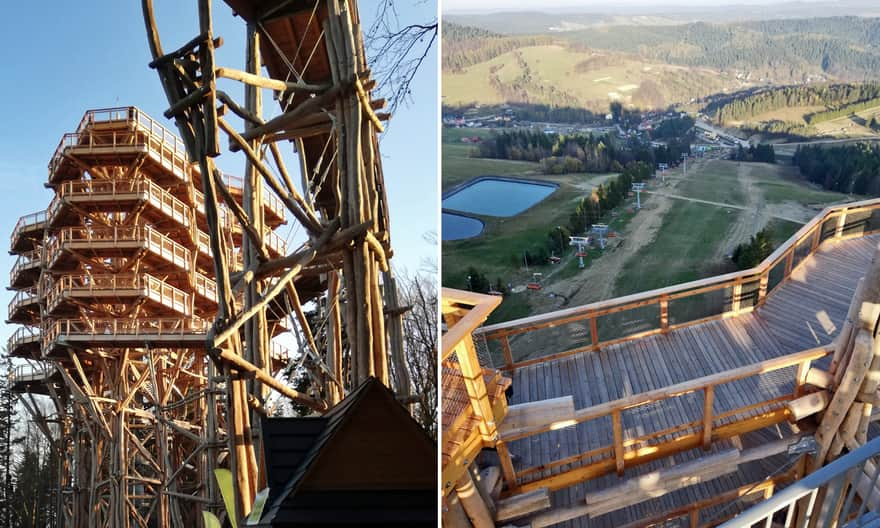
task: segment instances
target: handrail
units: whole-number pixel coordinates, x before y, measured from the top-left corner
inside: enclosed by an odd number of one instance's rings
[[[170,161],[173,167],[181,169],[181,175],[186,182],[190,179],[187,170],[189,166],[188,156],[184,142],[167,128],[136,107],[122,107],[109,109],[91,110],[86,113],[75,131],[63,135],[48,165],[50,181],[60,165],[67,148],[80,146],[101,147],[131,146],[144,147],[158,156],[163,163]],[[93,124],[121,121],[132,126],[133,130],[121,131],[94,131]],[[110,138],[110,143],[93,143],[95,138]],[[137,131],[146,132],[147,137],[141,140],[135,136]],[[88,144],[82,142],[80,138],[87,138]],[[179,164],[174,163],[174,159],[181,160]]]
[[[749,269],[566,309],[486,326],[473,331],[475,335],[481,335],[490,340],[500,340],[505,353],[505,368],[509,369],[552,359],[587,350],[597,350],[601,347],[646,336],[705,321],[747,313],[764,303],[767,295],[776,287],[768,284],[771,272],[783,263],[781,284],[809,255],[814,253],[824,239],[823,227],[830,219],[838,218],[832,236],[838,239],[864,235],[877,230],[865,230],[854,235],[845,235],[847,217],[857,213],[880,209],[880,199],[871,199],[826,208],[798,231],[757,266]],[[545,328],[586,320],[590,322],[591,344],[524,362],[514,362],[509,353],[510,345],[509,336]],[[652,329],[617,338],[603,340],[598,337],[598,317],[658,304],[660,325]],[[732,299],[729,310],[725,305],[721,313],[699,319],[669,324],[669,302],[727,288],[732,288]],[[756,288],[756,300],[752,306],[742,306],[744,287]],[[807,247],[804,243],[809,243],[809,251],[796,258],[795,254]]]
[[[205,334],[211,323],[195,316],[182,318],[138,318],[130,319],[108,318],[99,318],[86,320],[76,319],[66,319],[53,321],[47,325],[44,334],[44,343],[51,343],[63,335],[98,336],[115,336],[122,335],[145,336],[184,336]]]
[[[149,274],[125,273],[121,274],[70,275],[62,276],[51,285],[46,296],[47,306],[50,311],[61,302],[65,295],[77,293],[112,292],[122,290],[134,290],[147,297],[187,315],[191,314],[189,294]]]
[[[99,196],[114,197],[120,194],[138,194],[155,206],[166,215],[188,228],[190,224],[189,206],[165,189],[148,178],[140,178],[117,180],[80,180],[64,182],[59,186],[55,196],[48,209],[48,218],[53,219],[60,209],[62,202],[66,199],[82,196],[95,197]]]
[[[742,434],[736,424],[750,419],[739,415],[770,405],[776,405],[799,397],[802,380],[795,373],[793,393],[715,414],[712,409],[716,388],[721,385],[743,379],[797,366],[801,372],[806,372],[812,362],[832,354],[833,346],[822,346],[734,369],[714,374],[577,410],[572,418],[568,420],[501,432],[500,441],[510,442],[585,422],[610,417],[614,432],[612,443],[583,453],[544,463],[539,466],[521,469],[515,473],[517,479],[539,471],[567,465],[602,455],[602,459],[568,472],[595,476],[616,468],[621,472],[635,448],[657,438],[672,435],[683,435],[668,443],[683,448],[707,446],[715,436],[726,437],[729,433]],[[622,432],[622,413],[630,409],[671,399],[697,392],[703,392],[702,414],[689,421],[655,432],[624,440]],[[522,483],[521,490],[528,491],[546,486],[555,489],[571,485],[573,477],[554,476]],[[785,419],[783,408],[779,415],[766,418],[773,424]],[[726,423],[716,426],[715,422],[728,419]],[[765,427],[771,423],[758,423],[754,426]]]
[[[30,363],[15,365],[9,373],[8,377],[11,384],[18,382],[28,381],[32,381],[36,379],[46,379],[56,372],[56,368],[53,364],[47,363],[40,363],[34,364]]]
[[[184,270],[190,270],[190,251],[182,245],[149,226],[136,226],[124,227],[116,226],[105,228],[77,227],[70,227],[59,230],[58,235],[50,240],[47,249],[47,261],[51,263],[55,260],[55,256],[65,244],[76,243],[104,243],[111,242],[115,243],[126,242],[142,243],[170,262],[180,264]]]
[[[851,480],[848,476],[854,468],[860,467],[865,468],[871,459],[880,455],[880,436],[795,482],[770,498],[750,508],[733,519],[722,524],[719,528],[737,528],[748,527],[771,519],[776,512],[788,509],[790,519],[792,506],[808,496],[810,497],[806,513],[809,520],[815,516],[811,514],[821,509],[820,516],[828,515],[827,520],[837,516],[836,508],[817,503],[816,498],[820,489],[824,487],[827,491],[823,500],[831,504],[841,500]],[[839,518],[845,519],[853,512],[846,508],[847,504],[856,507],[849,496]],[[869,496],[876,492],[876,475],[875,480],[868,489]],[[829,526],[820,518],[816,526]],[[862,496],[863,505],[868,502],[868,496]],[[854,485],[850,495],[856,490]]]
[[[15,262],[10,271],[10,283],[13,283],[16,276],[20,271],[26,268],[35,266],[39,267],[41,265],[40,252],[39,250],[33,250],[31,251],[23,252],[17,257]]]
[[[35,226],[46,221],[47,217],[47,211],[44,210],[22,216],[21,216],[13,228],[10,239],[11,245],[14,243],[15,239],[23,228]]]
[[[8,313],[11,314],[15,308],[21,305],[37,303],[39,301],[39,297],[37,294],[36,289],[32,288],[18,291],[16,293],[8,304]]]

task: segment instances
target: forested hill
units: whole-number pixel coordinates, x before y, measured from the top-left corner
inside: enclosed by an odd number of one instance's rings
[[[551,42],[552,38],[548,36],[531,36],[516,37],[506,36],[482,29],[445,22],[442,27],[443,35],[443,42],[442,65],[443,71],[456,72],[468,67],[491,59],[495,57],[524,46],[533,46]]]
[[[862,80],[880,77],[880,18],[833,17],[824,18],[755,21],[731,24],[696,23],[671,26],[613,26],[561,33],[559,36],[588,47],[635,53],[647,58],[668,63],[725,70],[738,70],[776,82],[799,82],[818,75],[843,80]]]
[[[807,119],[811,124],[829,117],[839,117],[849,111],[856,111],[859,103],[868,103],[872,106],[880,106],[880,83],[870,82],[861,84],[818,84],[802,86],[790,86],[774,88],[735,98],[716,107],[707,107],[707,112],[714,116],[718,123],[728,123],[734,121],[747,121],[767,112],[789,107],[824,106],[829,110],[815,113]]]

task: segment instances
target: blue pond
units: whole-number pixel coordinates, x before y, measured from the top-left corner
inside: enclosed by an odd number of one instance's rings
[[[479,220],[461,215],[443,212],[441,225],[442,240],[457,240],[469,238],[479,235],[482,231],[484,223]]]
[[[554,192],[557,186],[553,184],[549,184],[497,178],[479,178],[443,198],[442,208],[457,211],[481,215],[504,217],[513,216],[522,212],[545,198]]]

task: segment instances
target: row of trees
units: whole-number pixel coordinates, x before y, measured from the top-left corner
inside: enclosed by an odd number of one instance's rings
[[[58,470],[58,459],[56,450],[51,447],[48,441],[32,424],[18,418],[14,395],[11,391],[7,374],[12,365],[7,357],[0,372],[0,528],[42,528],[56,525],[56,512],[57,486],[55,480]]]
[[[811,114],[805,118],[808,124],[815,124],[832,120],[841,117],[854,114],[880,105],[880,98],[873,98],[867,100],[842,106],[837,109],[824,111]]]
[[[732,255],[732,260],[740,270],[748,269],[752,268],[764,260],[773,252],[772,237],[772,231],[766,227],[750,238],[749,242],[738,245],[735,249]]]
[[[673,140],[664,145],[653,148],[640,144],[618,145],[617,140],[608,134],[579,134],[571,135],[549,134],[522,129],[495,134],[492,138],[482,141],[472,154],[478,157],[540,162],[542,171],[546,174],[556,174],[586,172],[621,172],[631,162],[643,162],[652,166],[656,163],[676,164],[681,158],[682,154],[690,153],[690,144],[685,140]]]
[[[880,98],[880,83],[870,83],[850,84],[789,86],[765,90],[733,99],[717,109],[716,118],[719,123],[734,121],[744,121],[767,112],[790,107],[823,105],[834,109],[843,108],[851,104]]]
[[[799,147],[795,153],[792,162],[809,181],[820,185],[826,189],[841,192],[875,196],[880,195],[880,145],[866,143],[859,143],[852,145],[824,148],[820,145]]]
[[[776,162],[774,147],[770,144],[759,144],[758,146],[750,145],[748,149],[746,149],[741,145],[739,145],[738,149],[733,155],[733,159],[738,161],[755,162],[775,163]]]

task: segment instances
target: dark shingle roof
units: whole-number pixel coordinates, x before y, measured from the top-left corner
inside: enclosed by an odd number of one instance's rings
[[[327,526],[353,524],[374,524],[385,525],[396,524],[436,526],[436,490],[300,490],[301,486],[329,443],[356,412],[358,407],[370,394],[389,400],[391,412],[398,413],[422,434],[427,442],[432,442],[394,397],[393,393],[375,378],[370,378],[322,417],[288,418],[264,418],[262,422],[268,481],[270,492],[260,526],[286,526],[289,522],[301,526],[316,525]]]

